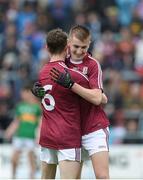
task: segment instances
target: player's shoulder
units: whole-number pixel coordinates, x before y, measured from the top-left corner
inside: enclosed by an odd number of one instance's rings
[[[25,104],[25,102],[21,100],[22,101],[20,101],[15,105],[18,107],[26,105]]]
[[[60,61],[56,61],[54,62],[50,62],[46,64],[41,68],[39,72],[40,74],[46,72],[46,73],[52,69],[54,67],[59,69],[60,68],[64,66],[66,64],[64,62]]]
[[[25,105],[26,104],[22,101],[21,101],[17,103],[15,107],[16,111],[17,110],[23,109],[23,108]]]
[[[64,63],[66,62],[61,62],[63,61],[59,62],[58,62],[57,66],[61,67],[62,68],[68,68],[66,64]]]
[[[46,72],[49,67],[48,64],[46,64],[40,68],[39,73],[40,74],[44,72],[45,70]]]

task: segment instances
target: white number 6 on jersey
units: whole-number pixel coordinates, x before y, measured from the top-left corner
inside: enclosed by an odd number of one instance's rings
[[[55,105],[55,101],[52,95],[48,94],[46,94],[42,100],[42,103],[44,107],[47,111],[52,111],[54,109]],[[52,85],[46,85],[43,87],[45,90],[45,91],[52,90]],[[50,105],[47,105],[45,101],[45,99],[49,99]]]

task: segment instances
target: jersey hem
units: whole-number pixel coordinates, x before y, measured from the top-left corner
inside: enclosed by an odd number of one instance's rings
[[[101,129],[105,129],[105,128],[109,127],[110,124],[106,124],[105,126],[97,128],[95,128],[91,130],[89,130],[83,133],[82,136],[87,135],[90,133],[95,132],[93,131],[97,131]]]
[[[55,146],[48,144],[39,143],[40,145],[41,146],[45,148],[48,148],[58,150],[66,149],[77,148],[81,148],[81,146],[80,145],[70,146]]]

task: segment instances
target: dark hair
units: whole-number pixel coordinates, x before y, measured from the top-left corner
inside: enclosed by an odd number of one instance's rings
[[[67,34],[63,31],[61,31],[63,30],[58,28],[53,30],[52,30],[48,32],[46,40],[47,46],[50,52],[50,53],[55,54],[57,54],[63,52],[63,51],[65,48],[67,44]]]
[[[80,25],[77,25],[71,28],[69,33],[69,37],[72,37],[74,34],[79,40],[83,41],[91,36],[90,33],[89,29],[84,26]]]

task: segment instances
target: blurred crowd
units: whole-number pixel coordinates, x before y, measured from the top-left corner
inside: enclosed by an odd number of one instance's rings
[[[3,133],[13,119],[13,110],[20,99],[20,91],[25,83],[30,80],[32,82],[36,79],[39,69],[49,60],[49,56],[45,48],[45,38],[47,31],[58,27],[68,32],[71,27],[75,24],[80,24],[89,28],[92,35],[92,42],[89,50],[94,58],[96,58],[101,64],[103,72],[104,90],[108,97],[108,103],[105,107],[105,111],[110,119],[111,125],[111,134],[110,143],[113,144],[133,142],[138,143],[142,142],[143,120],[143,0],[0,0],[0,137],[2,138]]]

